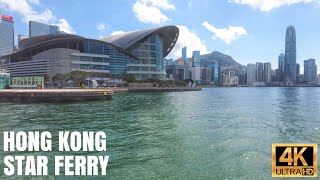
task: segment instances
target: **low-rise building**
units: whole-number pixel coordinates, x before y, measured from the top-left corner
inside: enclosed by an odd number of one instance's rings
[[[201,68],[199,67],[192,67],[192,69],[191,67],[192,71],[191,75],[192,73],[192,78],[191,79],[196,82],[201,81]]]
[[[238,85],[239,85],[239,80],[238,76],[231,76],[229,80],[231,82],[229,83],[231,86]]]
[[[190,73],[189,66],[187,65],[171,64],[166,66],[166,78],[170,80],[177,80],[175,81],[190,79]]]
[[[222,74],[222,83],[225,87],[226,86],[230,85],[230,76],[228,75]]]

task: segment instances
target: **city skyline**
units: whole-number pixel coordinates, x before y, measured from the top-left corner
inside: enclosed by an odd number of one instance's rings
[[[287,26],[292,24],[296,27],[297,35],[297,63],[302,64],[305,59],[313,58],[316,59],[316,64],[319,64],[320,55],[317,51],[316,42],[320,41],[320,27],[313,25],[316,19],[320,19],[319,4],[315,1],[289,1],[285,3],[278,1],[269,2],[253,1],[210,1],[204,0],[199,3],[195,3],[192,1],[186,1],[170,0],[166,1],[150,0],[124,0],[113,2],[106,2],[110,10],[107,14],[100,10],[105,7],[103,3],[92,3],[84,5],[76,1],[60,2],[22,0],[20,4],[15,1],[2,0],[0,4],[0,8],[4,14],[12,15],[15,19],[15,39],[20,34],[27,35],[28,20],[35,20],[45,23],[58,25],[62,31],[69,32],[88,37],[97,38],[116,33],[131,31],[137,29],[151,28],[159,26],[173,24],[178,26],[180,30],[180,37],[177,44],[172,53],[169,54],[168,58],[179,58],[181,48],[188,46],[188,57],[192,56],[192,51],[198,50],[203,54],[216,50],[232,56],[238,62],[244,65],[251,62],[266,61],[270,62],[276,66],[279,54],[284,53],[283,38]],[[66,9],[69,3],[76,7],[70,11]],[[149,12],[156,12],[152,17],[146,16]],[[265,23],[257,26],[257,21]],[[84,7],[88,13],[83,13]],[[88,27],[93,27],[93,29],[88,29]],[[246,49],[242,47],[251,47]]]

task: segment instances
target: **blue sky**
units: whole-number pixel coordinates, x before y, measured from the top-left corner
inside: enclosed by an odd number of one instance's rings
[[[28,35],[28,20],[34,20],[46,23],[59,25],[62,30],[91,38],[100,38],[115,33],[157,27],[165,25],[177,25],[180,30],[180,36],[177,44],[168,58],[178,58],[181,54],[181,48],[187,45],[189,57],[193,50],[200,50],[202,54],[216,50],[231,55],[234,59],[242,64],[261,62],[271,62],[273,70],[277,68],[277,57],[284,49],[285,28],[291,24],[295,26],[297,35],[297,62],[303,65],[303,60],[310,58],[315,58],[318,65],[320,65],[320,0],[92,0],[88,1],[74,0],[0,0],[0,7],[3,14],[12,15],[15,20],[15,35],[22,34]]]

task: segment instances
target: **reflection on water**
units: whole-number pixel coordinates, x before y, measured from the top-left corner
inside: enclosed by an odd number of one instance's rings
[[[279,93],[280,105],[279,103],[278,125],[280,136],[284,141],[289,139],[292,138],[299,137],[299,132],[300,134],[303,129],[300,125],[302,120],[303,122],[303,116],[301,116],[301,112],[298,110],[301,109],[301,103],[300,105],[302,98],[301,89],[297,88],[286,88],[281,90]]]
[[[127,93],[115,94],[112,101],[65,104],[0,104],[0,131],[9,130],[37,130],[41,131],[48,130],[55,134],[59,131],[67,130],[72,131],[105,131],[107,135],[107,155],[111,156],[107,171],[109,179],[257,179],[271,179],[271,143],[315,143],[320,144],[320,88],[216,88],[214,89],[205,89],[201,92],[143,93]],[[57,143],[53,142],[54,152],[47,154],[41,152],[37,153],[53,156],[57,153]],[[98,155],[103,153],[93,152],[89,155]],[[3,143],[1,132],[0,142],[1,148]],[[2,160],[5,154],[1,151],[0,157]],[[91,179],[103,179],[103,177],[95,177]],[[5,177],[1,173],[0,180]],[[51,165],[50,173],[54,172]],[[4,169],[1,161],[0,168]],[[55,177],[59,179],[64,177]]]

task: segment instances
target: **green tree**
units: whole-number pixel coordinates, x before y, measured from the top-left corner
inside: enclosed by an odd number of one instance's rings
[[[44,75],[44,82],[50,82],[52,80],[49,75],[45,74],[47,75]]]
[[[131,74],[123,74],[122,76],[122,80],[128,82],[126,83],[136,82],[136,81],[135,77]]]
[[[62,82],[66,79],[64,79],[64,75],[59,73],[57,74],[56,75],[52,77],[52,81],[55,83]]]
[[[75,70],[77,71],[72,71],[70,74],[70,79],[75,82],[78,86],[81,86],[81,82],[87,78],[89,77],[90,73],[83,71]]]
[[[188,83],[189,82],[193,83],[194,81],[191,79],[185,79],[184,81]]]

